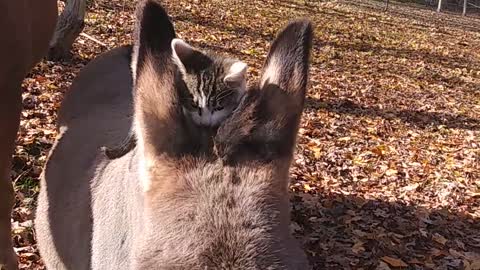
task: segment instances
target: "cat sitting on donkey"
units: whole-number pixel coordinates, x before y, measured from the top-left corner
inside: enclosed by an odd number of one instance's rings
[[[293,21],[281,31],[272,44],[259,82],[245,91],[234,111],[215,128],[207,128],[185,111],[189,100],[182,97],[183,81],[171,47],[175,32],[167,14],[157,1],[147,0],[138,4],[135,46],[115,49],[94,60],[83,70],[67,93],[59,113],[59,135],[49,156],[42,179],[36,221],[39,248],[48,269],[255,269],[309,269],[305,254],[290,233],[290,211],[288,191],[289,172],[306,91],[309,56],[312,37],[312,25],[306,21]],[[102,148],[118,146],[132,131],[137,144],[120,157],[113,159],[106,156]]]

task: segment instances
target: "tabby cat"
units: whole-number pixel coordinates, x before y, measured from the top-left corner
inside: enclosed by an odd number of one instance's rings
[[[247,64],[241,61],[235,59],[224,57],[211,53],[201,52],[180,39],[173,39],[171,44],[173,61],[178,68],[178,78],[182,83],[178,90],[180,98],[184,101],[183,111],[186,116],[191,118],[195,123],[201,126],[216,127],[220,125],[233,111],[237,107],[246,88],[246,80]],[[136,146],[136,139],[132,131],[120,146],[111,148],[107,147],[103,147],[104,154],[111,159],[119,158],[127,153]],[[136,63],[135,56],[131,62]],[[133,68],[133,74],[135,80],[135,69]]]
[[[174,63],[178,66],[179,77],[183,82],[183,87],[180,87],[179,92],[180,98],[185,101],[181,104],[188,104],[183,107],[184,113],[192,119],[197,125],[217,127],[224,119],[228,117],[237,106],[246,88],[246,78],[247,64],[241,61],[216,55],[211,53],[202,52],[192,47],[180,39],[173,39],[171,44]]]

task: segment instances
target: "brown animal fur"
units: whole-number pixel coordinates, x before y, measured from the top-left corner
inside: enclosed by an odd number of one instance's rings
[[[10,218],[14,197],[12,185],[10,179],[10,171],[11,157],[20,119],[21,103],[21,83],[27,72],[46,54],[49,41],[55,27],[57,15],[57,2],[53,0],[34,1],[30,0],[0,0],[0,34],[3,40],[0,44],[0,57],[1,61],[0,68],[0,269],[17,269],[16,261],[12,247]]]
[[[134,69],[134,116],[130,119],[132,92],[129,87],[132,82],[116,82],[114,78],[124,78],[129,69],[125,59],[130,53],[124,48],[115,50],[101,57],[86,67],[73,85],[62,106],[60,114],[62,132],[51,153],[44,172],[37,213],[36,226],[40,250],[48,269],[301,269],[309,269],[305,255],[289,232],[288,173],[305,96],[312,31],[310,23],[303,21],[292,22],[278,36],[273,44],[266,62],[260,86],[252,87],[235,112],[216,130],[204,130],[189,122],[181,112],[181,105],[176,92],[174,65],[171,60],[170,42],[175,36],[173,27],[162,7],[154,0],[143,0],[139,6],[138,21],[133,57]],[[138,141],[136,148],[113,161],[105,156],[100,147],[116,145],[127,135],[132,126]]]

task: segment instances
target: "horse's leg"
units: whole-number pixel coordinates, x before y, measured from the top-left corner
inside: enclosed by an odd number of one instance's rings
[[[14,202],[14,193],[10,177],[11,159],[14,149],[16,135],[18,131],[22,106],[21,84],[25,75],[46,53],[48,49],[48,44],[55,28],[57,16],[57,0],[0,0],[0,34],[3,38],[0,44],[0,173],[0,270],[5,267],[9,270],[17,269],[16,259],[11,242],[11,213]]]
[[[0,0],[0,36],[4,37],[0,45],[0,160],[0,265],[8,270],[17,269],[16,258],[12,248],[11,225],[11,213],[14,202],[14,194],[12,184],[10,177],[11,163],[11,159],[14,149],[15,141],[19,125],[22,106],[21,85],[23,79],[31,65],[32,51],[30,24],[25,18],[26,2],[22,0]]]
[[[21,106],[21,93],[20,84],[17,82],[8,84],[0,85],[0,270],[3,270],[2,265],[9,270],[17,268],[16,258],[13,249],[11,235],[11,212],[14,202],[14,195],[12,183],[10,178],[11,160],[11,156],[13,152],[15,140],[19,125]]]

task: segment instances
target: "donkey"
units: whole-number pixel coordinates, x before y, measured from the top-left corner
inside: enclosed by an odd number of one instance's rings
[[[11,212],[14,201],[14,194],[10,177],[11,161],[16,135],[19,127],[22,104],[21,84],[27,73],[47,52],[50,39],[55,28],[57,16],[57,0],[0,0],[0,34],[2,38],[0,45],[0,57],[1,61],[0,68],[0,269],[18,269],[12,246],[11,235]]]
[[[310,22],[302,20],[292,22],[277,36],[270,49],[260,81],[248,90],[234,113],[215,131],[197,126],[183,114],[178,92],[183,86],[172,58],[171,42],[176,34],[166,12],[156,0],[144,0],[137,7],[137,22],[134,46],[114,49],[93,61],[83,70],[67,93],[59,113],[59,135],[52,149],[43,174],[35,224],[40,252],[48,269],[305,269],[309,269],[306,256],[290,233],[290,209],[288,192],[289,172],[306,91],[309,56],[313,32]],[[103,146],[116,147],[131,131],[135,134],[137,145],[123,156],[113,159],[107,158]],[[130,74],[130,62],[134,73]]]

